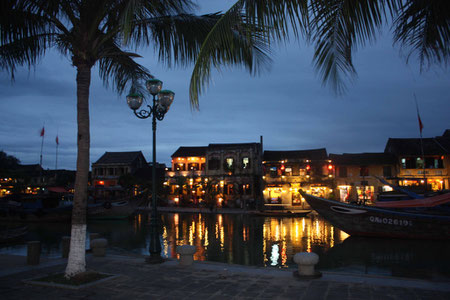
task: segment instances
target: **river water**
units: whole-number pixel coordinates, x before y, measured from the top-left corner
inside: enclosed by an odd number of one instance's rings
[[[442,280],[450,280],[450,242],[442,241],[422,241],[350,237],[328,223],[319,216],[309,216],[302,218],[291,218],[260,217],[237,214],[206,214],[162,213],[161,219],[162,256],[171,258],[176,257],[175,249],[177,245],[186,244],[195,245],[198,249],[194,259],[275,268],[297,268],[292,259],[297,252],[311,251],[318,254],[320,258],[317,270],[366,274]],[[115,253],[148,254],[149,240],[149,221],[147,215],[137,215],[132,220],[88,222],[88,233],[99,233],[109,241],[109,251]],[[70,235],[70,225],[57,223],[37,224],[30,224],[25,241],[40,240],[42,244],[42,256],[57,257],[61,255],[61,236]],[[24,242],[16,245],[0,246],[0,253],[8,253],[26,255],[26,246]]]

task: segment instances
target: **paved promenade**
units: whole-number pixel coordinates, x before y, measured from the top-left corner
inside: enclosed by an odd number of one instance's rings
[[[67,261],[63,259],[47,259],[37,266],[26,266],[26,258],[22,256],[0,255],[0,299],[109,299],[216,299],[348,299],[428,299],[439,300],[450,299],[450,282],[435,282],[416,280],[397,279],[389,277],[361,276],[340,274],[324,273],[322,278],[308,281],[301,281],[292,276],[292,271],[202,262],[195,262],[194,266],[186,267],[178,266],[178,262],[173,260],[157,265],[146,264],[143,257],[108,255],[104,257],[87,256],[87,268],[120,276],[78,290],[50,287],[44,287],[25,284],[22,280],[57,272],[63,271]]]

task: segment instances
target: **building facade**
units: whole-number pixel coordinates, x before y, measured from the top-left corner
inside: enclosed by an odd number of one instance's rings
[[[202,204],[213,207],[218,206],[244,208],[251,206],[256,206],[256,200],[260,199],[261,183],[261,175],[262,143],[240,143],[238,144],[210,144],[205,147],[180,147],[172,156],[172,169],[166,172],[166,180],[165,185],[169,186],[171,199],[174,203],[183,204]]]
[[[396,138],[389,138],[385,148],[385,152],[395,155],[399,171],[396,180],[400,186],[404,186],[416,191],[431,190],[436,191],[446,189],[450,189],[449,181],[450,175],[450,130],[446,130],[443,135],[432,138],[410,138],[406,139]]]
[[[342,154],[330,154],[329,158],[335,166],[335,198],[340,201],[347,202],[359,202],[372,203],[376,201],[379,194],[383,192],[392,191],[391,187],[382,183],[377,177],[391,182],[395,179],[398,169],[395,158],[392,154],[386,153],[353,153],[351,154],[346,153]]]
[[[263,166],[263,176],[264,186],[263,195],[265,208],[279,208],[288,209],[305,208],[307,205],[298,191],[303,190],[308,193],[322,197],[329,197],[332,193],[332,185],[334,174],[334,167],[328,158],[326,148],[319,149],[290,151],[264,151]]]
[[[168,200],[170,204],[180,205],[195,204],[199,204],[204,201],[206,191],[205,188],[207,182],[205,174],[206,158],[206,151],[207,147],[180,147],[171,155],[171,168],[166,170],[166,179],[164,184],[169,190]]]
[[[128,174],[133,175],[139,171],[141,178],[143,173],[151,173],[151,171],[147,170],[149,172],[143,172],[143,169],[150,169],[141,151],[136,151],[134,152],[105,152],[96,162],[92,164],[92,185],[94,198],[99,199],[116,199],[126,197],[127,193],[124,187],[119,183],[119,179],[123,176]]]

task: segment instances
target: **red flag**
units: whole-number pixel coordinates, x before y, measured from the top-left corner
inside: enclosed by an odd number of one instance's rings
[[[40,136],[43,137],[45,133],[45,129],[44,127],[41,129]]]
[[[416,106],[417,115],[419,124],[420,134],[421,136],[422,132],[423,127],[424,127],[420,117],[418,105],[416,96],[414,93],[414,97]]]
[[[420,132],[422,135],[422,131],[423,127],[424,127],[419,114],[418,115],[418,119]]]
[[[59,142],[58,135],[57,135],[55,140],[57,145],[59,145]]]

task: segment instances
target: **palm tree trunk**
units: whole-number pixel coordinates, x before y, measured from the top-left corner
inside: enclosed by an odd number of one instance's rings
[[[86,232],[86,212],[88,193],[87,194],[89,166],[90,134],[89,126],[89,91],[91,76],[91,66],[87,64],[79,64],[77,67],[77,119],[78,127],[77,144],[78,148],[77,157],[77,164],[74,199],[72,215],[72,223],[70,249],[67,266],[65,272],[65,277],[72,277],[77,274],[85,272],[86,268],[85,254]]]

